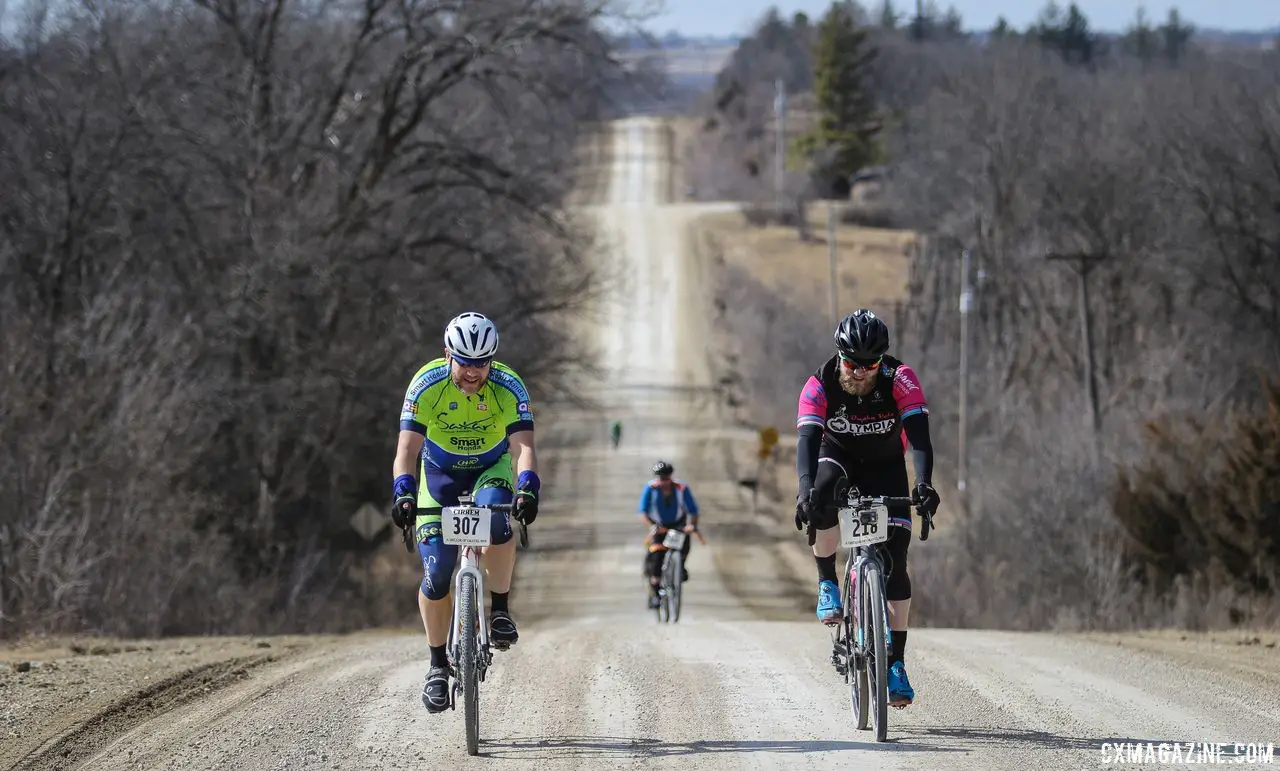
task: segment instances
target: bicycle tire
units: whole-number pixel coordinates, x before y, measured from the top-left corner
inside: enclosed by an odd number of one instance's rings
[[[659,605],[657,611],[659,623],[668,623],[670,616],[670,595],[667,580],[668,569],[670,561],[670,556],[668,552],[663,557],[662,565],[659,580],[658,590],[659,598]]]
[[[670,582],[672,603],[670,617],[670,623],[678,623],[680,616],[682,604],[682,584],[683,554],[675,551],[671,556],[671,571]]]
[[[847,681],[850,687],[850,696],[851,708],[858,730],[867,730],[870,720],[868,675],[866,666],[858,666],[857,629],[864,615],[859,610],[862,593],[855,595],[853,591],[853,583],[847,573],[845,581],[845,597],[844,642],[847,653]]]
[[[870,683],[870,694],[873,708],[872,717],[876,742],[885,742],[887,737],[887,712],[888,708],[887,673],[886,607],[883,597],[883,580],[880,567],[873,563],[866,566],[865,580],[871,613],[868,621],[870,625],[870,638],[873,643],[872,658],[867,667]]]
[[[467,750],[469,755],[477,755],[479,747],[478,674],[478,622],[477,595],[474,576],[464,574],[460,581],[460,601],[459,676],[462,683]]]

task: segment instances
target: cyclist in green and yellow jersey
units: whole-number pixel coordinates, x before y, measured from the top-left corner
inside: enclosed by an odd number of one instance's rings
[[[459,494],[471,489],[476,506],[511,503],[514,490],[514,518],[527,525],[536,519],[540,486],[534,447],[534,421],[527,389],[516,371],[493,359],[498,347],[498,332],[492,321],[479,313],[467,312],[456,317],[445,327],[445,356],[420,367],[409,385],[400,416],[400,435],[393,469],[395,502],[391,516],[398,527],[414,526],[424,570],[418,601],[430,649],[431,663],[423,691],[423,703],[430,712],[444,711],[449,705],[446,645],[453,611],[449,596],[459,547],[443,544],[441,515],[419,516],[416,509],[457,505]],[[490,639],[501,651],[518,641],[518,630],[509,612],[508,599],[516,552],[509,515],[495,512],[492,516],[493,545],[482,549],[486,585],[491,588]]]

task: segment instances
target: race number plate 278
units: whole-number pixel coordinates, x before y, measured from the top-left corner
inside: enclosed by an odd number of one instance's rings
[[[483,507],[459,506],[457,507],[445,507],[442,512],[442,520],[443,540],[445,544],[463,546],[491,546],[491,510]]]
[[[861,521],[854,508],[841,508],[838,513],[842,547],[851,548],[885,542],[888,537],[888,508],[883,505],[876,505],[870,508],[875,516],[869,524]]]

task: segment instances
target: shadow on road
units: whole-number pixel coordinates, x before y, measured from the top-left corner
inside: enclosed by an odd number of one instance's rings
[[[1124,738],[1104,736],[1083,737],[1058,734],[1046,731],[975,727],[950,727],[895,725],[891,730],[891,738],[896,738],[903,742],[913,742],[920,739],[933,740],[954,740],[960,744],[949,749],[968,751],[978,750],[988,747],[999,747],[1005,750],[1015,746],[1032,747],[1039,749],[1100,751],[1104,743],[1132,745],[1186,744],[1185,740],[1138,738]]]
[[[671,742],[657,739],[587,736],[573,736],[556,738],[514,737],[505,741],[485,742],[481,748],[481,755],[500,758],[542,760],[574,758],[651,758],[692,755],[711,755],[764,752],[796,754],[837,752],[858,750],[954,752],[963,752],[967,750],[921,744],[883,743],[835,740],[704,740],[685,742]]]

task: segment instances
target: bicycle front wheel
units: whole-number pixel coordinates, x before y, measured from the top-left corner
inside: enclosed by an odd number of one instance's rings
[[[478,596],[473,575],[463,575],[460,581],[460,616],[458,676],[462,683],[467,750],[470,755],[477,755],[479,743],[478,678]]]
[[[883,580],[879,566],[870,563],[864,575],[866,585],[865,592],[870,612],[865,616],[864,629],[872,643],[871,658],[867,666],[873,710],[873,719],[876,742],[884,742],[887,737],[887,672],[886,607],[883,596]]]
[[[854,592],[854,580],[848,574],[845,581],[844,600],[845,613],[843,623],[844,646],[847,653],[846,667],[847,681],[850,687],[850,705],[858,730],[867,730],[870,721],[868,671],[858,643],[858,630],[862,619],[866,617],[861,604],[865,592]]]
[[[658,590],[659,602],[657,610],[657,614],[659,623],[665,623],[669,621],[670,617],[670,589],[668,581],[668,576],[670,560],[670,555],[668,553],[663,555],[662,567],[659,579]]]

